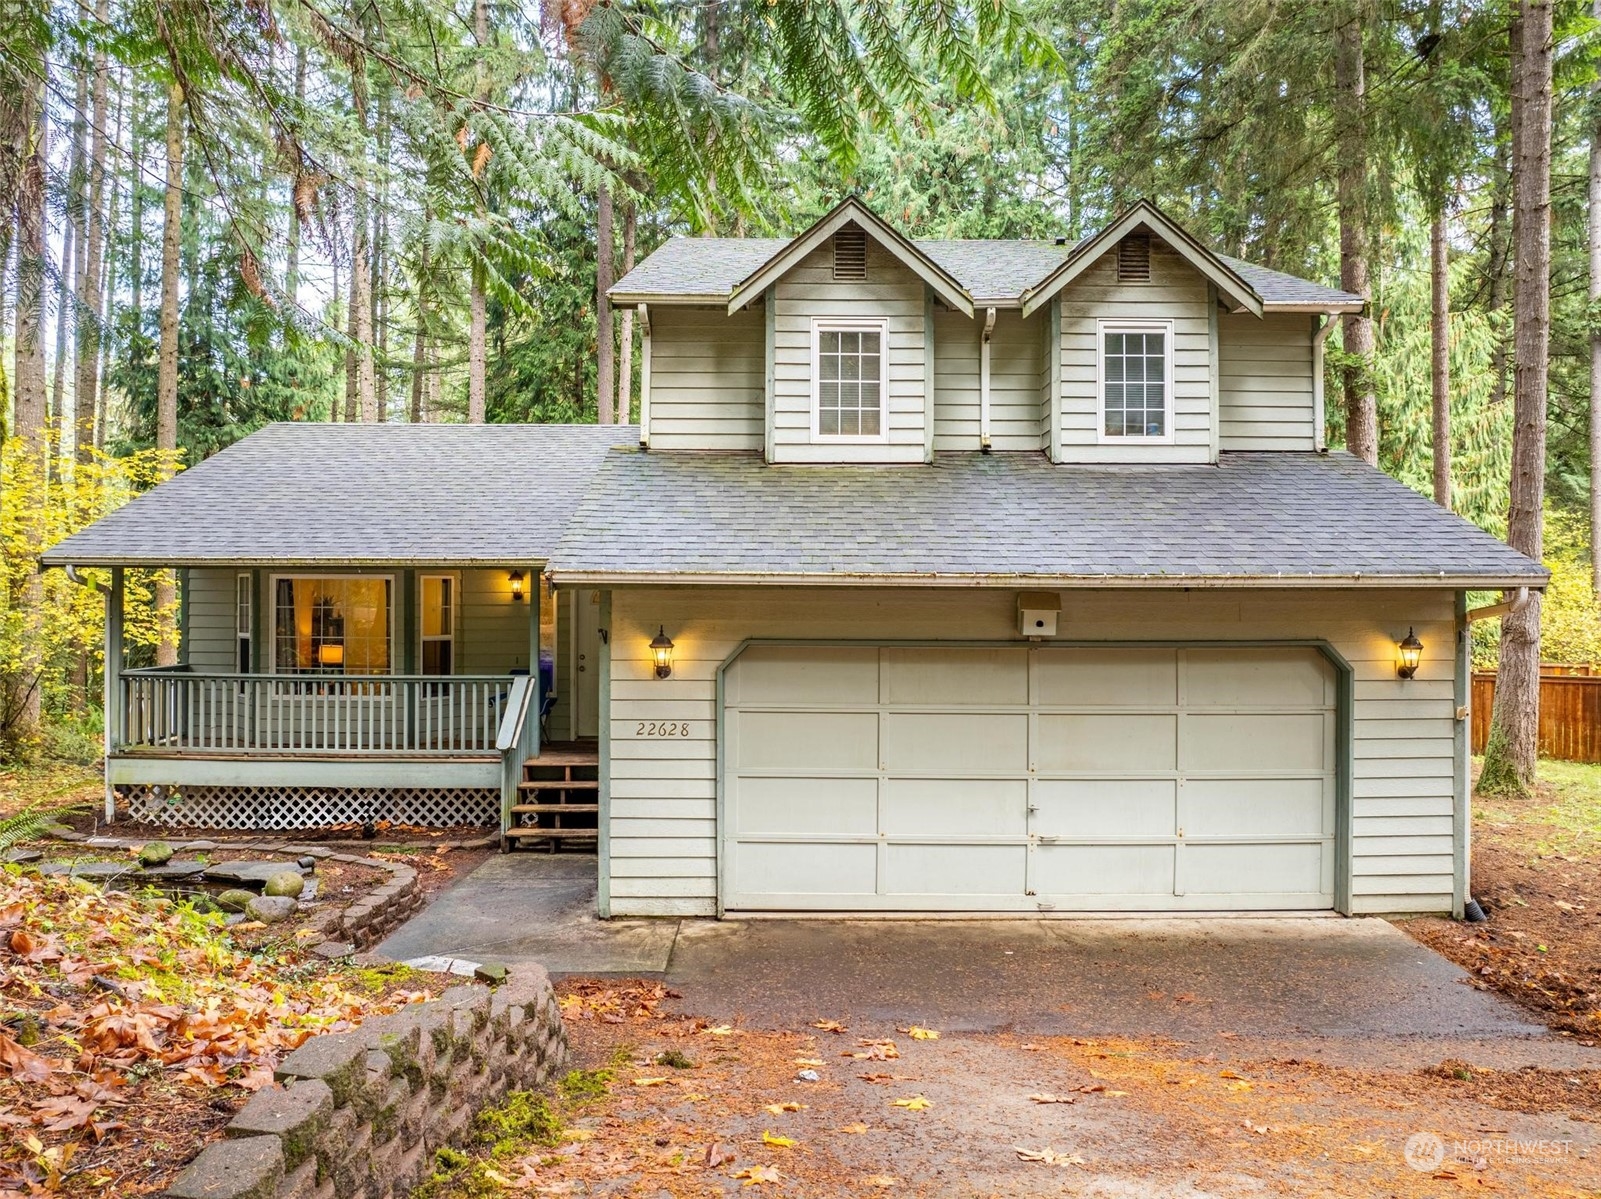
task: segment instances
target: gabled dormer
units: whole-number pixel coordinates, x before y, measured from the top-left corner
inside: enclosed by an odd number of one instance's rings
[[[1076,246],[1040,241],[911,241],[852,197],[794,239],[673,239],[613,288],[613,302],[638,304],[646,333],[641,438],[647,448],[759,451],[773,463],[920,463],[944,451],[1047,453],[1057,463],[1212,462],[1225,449],[1321,449],[1321,340],[1335,314],[1360,308],[1360,298],[1212,253],[1149,202],[1138,203]]]

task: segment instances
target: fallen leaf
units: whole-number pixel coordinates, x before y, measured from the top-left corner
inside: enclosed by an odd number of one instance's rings
[[[865,1177],[863,1181],[865,1185],[880,1188],[894,1188],[903,1185],[900,1179],[894,1176],[885,1174],[876,1174]]]
[[[771,1182],[775,1183],[781,1181],[782,1177],[776,1167],[770,1166],[750,1166],[736,1172],[731,1177],[742,1181],[742,1185],[748,1186]]]
[[[1097,1093],[1106,1091],[1106,1087],[1104,1083],[1093,1083],[1089,1084],[1084,1084],[1072,1089],[1079,1093]]]
[[[1031,1101],[1037,1104],[1071,1104],[1076,1102],[1076,1096],[1066,1095],[1059,1095],[1052,1093],[1036,1093],[1028,1096]]]
[[[640,1087],[652,1087],[664,1085],[670,1081],[667,1077],[645,1077],[633,1079],[633,1085]]]
[[[866,1123],[858,1122],[842,1126],[838,1131],[842,1133],[854,1135],[861,1135],[865,1134],[869,1131],[869,1127]]]
[[[720,1141],[714,1141],[708,1145],[701,1157],[701,1163],[704,1168],[715,1168],[735,1160],[736,1155],[731,1151],[725,1148]]]
[[[897,1030],[909,1035],[915,1040],[937,1040],[940,1036],[939,1031],[913,1025]]]
[[[825,1062],[821,1059],[809,1058],[794,1058],[793,1063],[798,1066],[815,1068],[823,1066]]]
[[[769,1131],[764,1130],[761,1140],[763,1144],[781,1148],[792,1148],[797,1144],[797,1140],[787,1137],[773,1134]]]
[[[806,1109],[807,1105],[792,1101],[787,1101],[765,1105],[764,1110],[776,1116],[788,1112],[798,1112]]]
[[[1039,1052],[1043,1051],[1043,1047],[1039,1045],[1031,1043],[1027,1043],[1020,1046],[1021,1050],[1029,1052]]]
[[[931,1102],[920,1094],[907,1098],[898,1098],[893,1100],[891,1105],[913,1111],[921,1111],[932,1107]]]
[[[1110,1097],[1124,1097],[1129,1096],[1130,1092],[1123,1090],[1109,1090],[1104,1093]]]
[[[889,1060],[901,1057],[894,1040],[878,1040],[860,1039],[858,1044],[865,1049],[858,1051],[843,1051],[840,1056],[849,1057],[859,1060]]]
[[[1227,1089],[1238,1092],[1241,1091],[1247,1091],[1252,1089],[1252,1083],[1243,1080],[1229,1083]]]
[[[1085,1165],[1085,1160],[1077,1153],[1060,1153],[1049,1147],[1036,1150],[1029,1149],[1022,1146],[1013,1146],[1020,1160],[1056,1166]]]
[[[1226,1069],[1219,1072],[1219,1077],[1224,1079],[1245,1080],[1245,1076],[1231,1069]]]
[[[705,1094],[696,1092],[687,1093],[681,1097],[683,1102],[695,1102],[704,1101],[710,1097]]]
[[[6,1069],[12,1077],[24,1081],[39,1083],[46,1082],[52,1073],[50,1063],[44,1058],[23,1046],[4,1032],[0,1032],[0,1066]]]
[[[721,1026],[708,1027],[702,1030],[705,1035],[720,1036],[725,1036],[732,1035],[734,1031],[732,1025],[719,1025]]]
[[[820,1019],[814,1022],[812,1026],[826,1032],[835,1033],[843,1033],[847,1031],[847,1026],[842,1023],[835,1020],[827,1019]]]

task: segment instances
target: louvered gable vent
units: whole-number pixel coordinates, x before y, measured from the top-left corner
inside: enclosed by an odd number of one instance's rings
[[[1131,234],[1118,243],[1117,258],[1117,277],[1119,282],[1130,283],[1144,283],[1150,281],[1150,237],[1146,234]]]
[[[866,260],[867,240],[865,231],[856,224],[846,224],[833,235],[833,279],[837,281],[861,281],[867,278]]]

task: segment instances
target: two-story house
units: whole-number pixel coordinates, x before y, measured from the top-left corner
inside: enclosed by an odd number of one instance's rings
[[[601,914],[719,915],[727,911],[1460,911],[1468,890],[1468,591],[1543,587],[1544,568],[1350,456],[1323,447],[1323,338],[1360,298],[1209,252],[1150,204],[1139,204],[1084,242],[909,241],[853,199],[793,239],[673,239],[612,289],[644,327],[641,416],[638,428],[276,426],[258,433],[51,550],[47,563],[114,567],[108,652],[108,780],[144,819],[298,827],[335,820],[501,818],[508,844],[597,843]],[[176,670],[124,670],[115,614],[125,569],[185,569],[184,663]]]

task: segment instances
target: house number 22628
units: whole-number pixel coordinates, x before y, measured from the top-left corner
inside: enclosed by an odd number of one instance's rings
[[[639,721],[636,726],[635,737],[666,738],[678,737],[687,738],[691,735],[689,722],[667,722]]]

